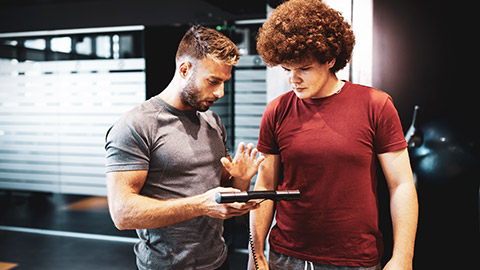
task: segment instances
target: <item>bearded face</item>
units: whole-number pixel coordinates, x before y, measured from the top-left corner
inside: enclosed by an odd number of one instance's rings
[[[206,58],[195,62],[190,66],[190,70],[183,70],[188,71],[183,88],[180,95],[181,101],[187,108],[187,110],[196,110],[202,112],[206,111],[219,99],[224,96],[224,83],[231,78],[231,66],[216,61],[208,57]]]
[[[188,81],[181,94],[181,99],[184,104],[189,106],[193,108],[195,110],[203,112],[208,110],[210,106],[207,106],[207,105],[204,99],[203,101],[201,90],[196,86],[195,79],[195,73],[194,71],[192,75],[188,80]]]
[[[223,96],[223,82],[209,77],[206,79],[198,79],[197,73],[195,69],[194,69],[191,75],[188,79],[186,84],[181,94],[181,99],[183,103],[193,109],[198,111],[203,112],[207,111],[213,104]],[[199,87],[197,83],[199,81],[201,86]]]

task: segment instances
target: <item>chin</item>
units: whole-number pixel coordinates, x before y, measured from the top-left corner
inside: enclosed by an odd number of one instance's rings
[[[310,93],[300,92],[294,91],[294,92],[299,99],[307,99],[311,98],[312,95]]]
[[[205,112],[209,110],[211,108],[207,106],[203,107],[199,107],[195,109],[200,112]]]

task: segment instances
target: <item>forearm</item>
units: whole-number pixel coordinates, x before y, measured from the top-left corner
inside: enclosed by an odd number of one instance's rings
[[[274,210],[274,202],[269,200],[263,202],[259,208],[255,210],[250,212],[250,229],[252,236],[254,246],[257,253],[262,254],[265,248],[265,242],[270,228],[273,220]]]
[[[249,225],[251,237],[251,242],[249,246],[249,258],[248,269],[250,270],[255,269],[255,264],[257,264],[260,269],[268,269],[268,263],[264,255],[266,239],[272,223],[274,214],[274,201],[267,200],[261,203],[258,209],[250,212],[250,223]],[[274,188],[267,188],[263,186],[259,186],[257,181],[257,183],[254,190],[271,190]],[[254,249],[252,251],[252,243]],[[253,255],[255,255],[255,260],[253,256]]]
[[[268,200],[261,203],[260,208],[250,213],[250,231],[252,235],[252,239],[258,264],[260,265],[260,269],[268,269],[268,264],[264,256],[265,242],[273,220],[275,204],[273,201]],[[272,155],[264,154],[265,159],[260,168],[255,186],[255,190],[276,190],[277,187],[281,164],[279,155]],[[249,265],[249,269],[252,269],[253,265],[252,251],[250,251]]]
[[[408,152],[405,148],[396,151],[380,154],[378,156],[387,181],[390,194],[390,206],[392,219],[394,243],[393,254],[391,259],[387,264],[384,269],[411,269],[413,257],[415,239],[418,217],[418,201],[409,160]]]
[[[116,226],[121,230],[128,229],[145,229],[165,227],[198,217],[202,215],[201,202],[200,196],[196,196],[169,200],[160,200],[143,196],[138,194],[130,193],[118,198],[119,201],[113,205],[112,217]]]
[[[399,185],[391,191],[391,199],[390,204],[392,219],[394,243],[393,254],[392,258],[399,258],[411,262],[413,258],[415,238],[417,228],[418,214],[418,204],[415,186],[410,181]]]

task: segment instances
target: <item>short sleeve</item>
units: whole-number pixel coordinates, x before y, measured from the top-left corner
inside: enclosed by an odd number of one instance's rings
[[[262,117],[260,129],[259,134],[259,139],[257,144],[257,148],[259,152],[267,154],[278,154],[280,153],[278,144],[276,139],[275,132],[275,125],[276,121],[275,112],[276,102],[272,102],[267,105],[265,112]]]
[[[382,109],[376,117],[376,130],[375,134],[374,143],[375,152],[378,154],[399,150],[407,147],[398,113],[396,109],[390,96],[386,100]]]
[[[106,150],[106,172],[138,170],[148,170],[150,158],[148,143],[141,128],[130,123],[125,118],[121,118],[107,131],[105,148]]]

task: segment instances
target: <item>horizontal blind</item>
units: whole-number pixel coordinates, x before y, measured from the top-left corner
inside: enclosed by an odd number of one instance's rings
[[[235,69],[234,102],[234,123],[235,145],[241,142],[257,144],[259,135],[260,123],[267,103],[266,92],[266,68],[265,64],[259,55],[247,55],[241,57],[239,62]],[[250,189],[252,189],[256,181],[256,175],[252,179]]]
[[[120,115],[145,100],[145,59],[122,59],[120,60],[85,60],[73,61],[21,62],[6,60],[0,61],[0,189],[9,189],[75,194],[106,195],[104,166],[105,162],[104,142],[107,129],[118,119]]]
[[[261,119],[266,106],[266,67],[259,55],[251,55],[249,56],[242,56],[235,70],[235,84],[234,88],[235,94],[234,98],[235,104],[234,110],[235,112],[234,118],[235,128],[235,145],[242,141],[246,143],[252,143],[256,145],[258,137]]]

